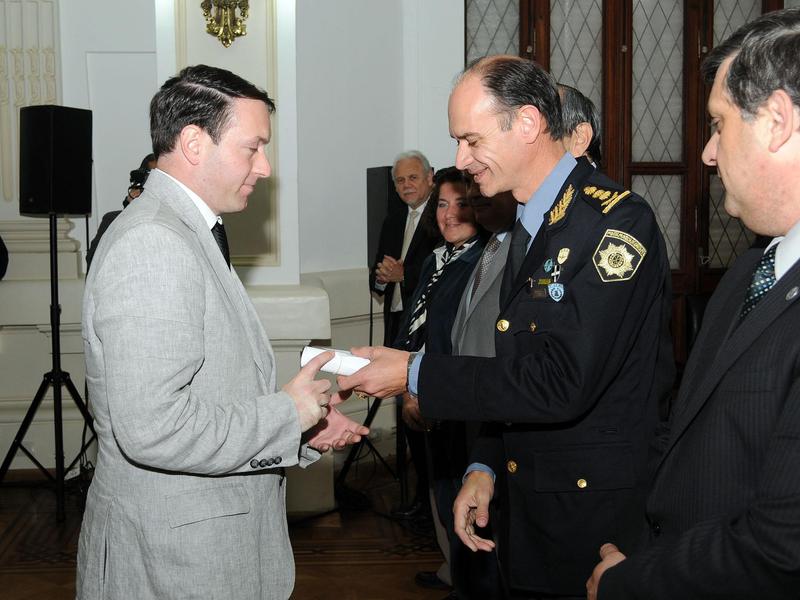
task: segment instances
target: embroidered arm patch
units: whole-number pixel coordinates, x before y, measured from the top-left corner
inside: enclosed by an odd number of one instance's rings
[[[593,262],[602,282],[628,281],[633,277],[647,252],[646,248],[634,237],[624,232],[612,229],[607,229],[593,255]]]

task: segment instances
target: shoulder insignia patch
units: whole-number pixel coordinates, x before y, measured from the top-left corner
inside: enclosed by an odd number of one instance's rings
[[[574,195],[574,189],[571,183],[558,202],[549,213],[549,220],[548,225],[552,225],[564,218],[566,211],[572,200]]]
[[[599,200],[602,208],[602,212],[606,214],[618,203],[630,194],[630,190],[622,191],[623,192],[616,191],[612,192],[608,190],[599,189],[595,186],[586,186],[582,191],[589,197]]]
[[[634,237],[624,232],[608,228],[597,247],[593,256],[593,262],[597,272],[603,282],[627,281],[633,278],[647,251],[645,247]]]

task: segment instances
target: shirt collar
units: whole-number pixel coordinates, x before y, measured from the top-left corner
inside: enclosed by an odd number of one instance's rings
[[[222,223],[221,217],[215,215],[208,205],[193,191],[184,184],[166,172],[159,171],[171,179],[183,189],[200,212],[210,231],[217,222]]]
[[[775,262],[775,273],[776,279],[780,279],[800,258],[800,221],[789,230],[785,237],[775,237],[768,247],[770,247],[780,242],[776,251]]]
[[[408,212],[409,216],[412,210],[416,210],[417,214],[417,215],[421,215],[428,202],[430,198],[430,195],[429,197],[414,209],[412,209],[408,204],[407,207]]]
[[[532,237],[536,235],[542,222],[544,213],[549,210],[554,201],[555,197],[578,162],[571,154],[565,153],[553,169],[533,194],[526,204],[517,206],[517,215],[525,228]]]

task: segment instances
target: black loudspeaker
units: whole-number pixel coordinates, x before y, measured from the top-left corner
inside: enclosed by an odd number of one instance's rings
[[[396,210],[402,210],[407,207],[397,193],[392,179],[390,166],[367,168],[367,236],[368,240],[367,257],[367,266],[372,267],[378,247],[382,224],[387,215]]]
[[[36,217],[54,214],[60,216],[83,216],[91,214],[92,130],[92,114],[90,110],[51,105],[40,105],[20,108],[20,215]]]

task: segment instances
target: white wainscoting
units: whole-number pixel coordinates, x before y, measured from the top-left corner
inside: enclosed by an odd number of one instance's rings
[[[345,348],[367,344],[369,340],[369,296],[366,268],[303,275],[301,285],[250,287],[248,291],[274,347],[278,372],[278,385],[282,385],[297,372],[301,349],[309,343]],[[7,280],[0,282],[0,452],[5,456],[46,372],[51,370],[51,343],[49,317],[50,291],[49,280]],[[328,454],[306,470],[288,469],[287,501],[290,512],[305,514],[325,511],[334,507],[333,484],[335,466],[343,464],[346,450]],[[61,312],[61,363],[83,397],[84,391],[84,371],[83,348],[80,330],[80,306],[84,280],[70,267],[59,281]],[[52,392],[49,388],[24,440],[24,444],[48,469],[55,465]],[[80,447],[84,421],[65,388],[62,393],[64,442],[66,463],[71,462]],[[384,402],[372,424],[373,440],[384,458],[394,454],[395,415],[393,402]],[[344,411],[360,423],[367,416],[368,402],[354,397],[343,406]],[[382,343],[382,306],[374,300],[373,343]],[[18,452],[12,464],[11,469],[29,469],[35,467],[22,452]],[[77,247],[63,253],[68,264],[76,264],[79,256]],[[92,461],[96,452],[92,448],[89,455]]]

